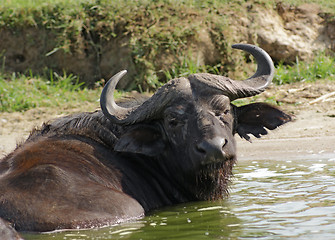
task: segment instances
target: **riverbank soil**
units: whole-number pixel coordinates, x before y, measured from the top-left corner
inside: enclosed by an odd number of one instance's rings
[[[321,81],[314,83],[298,83],[280,86],[273,85],[265,92],[258,97],[257,101],[261,102],[270,99],[279,103],[281,109],[293,116],[294,121],[287,124],[273,131],[259,139],[253,138],[251,143],[241,139],[237,136],[238,161],[248,160],[297,159],[328,157],[329,155],[335,157],[335,85],[333,82]],[[81,111],[93,111],[98,108],[98,103],[86,103],[81,106],[73,109],[55,108],[38,108],[29,110],[25,112],[4,113],[0,113],[0,155],[1,157],[13,150],[17,143],[24,141],[27,137],[32,128],[40,126],[42,123],[54,118]]]
[[[255,139],[250,143],[244,140],[237,138],[238,159],[241,160],[284,160],[324,158],[335,157],[335,84],[332,82],[326,82],[308,83],[298,83],[279,86],[272,86],[272,88],[261,95],[259,101],[268,97],[272,97],[282,104],[280,108],[293,116],[293,121],[282,126],[259,139]]]

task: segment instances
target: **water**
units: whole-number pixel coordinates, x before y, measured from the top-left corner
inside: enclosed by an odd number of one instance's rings
[[[25,239],[113,239],[257,239],[335,239],[335,158],[298,161],[244,161],[239,163],[235,170],[235,178],[231,190],[231,195],[228,199],[217,202],[196,202],[170,207],[153,212],[143,219],[138,221],[100,229],[75,231],[56,232],[43,234],[24,234]]]

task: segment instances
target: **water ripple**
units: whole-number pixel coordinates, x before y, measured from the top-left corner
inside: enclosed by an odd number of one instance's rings
[[[325,239],[331,235],[334,240],[335,234],[335,170],[333,164],[329,164],[334,160],[319,160],[317,161],[280,161],[275,164],[268,162],[254,162],[257,167],[256,169],[249,165],[240,164],[236,171],[236,179],[233,190],[233,195],[231,201],[234,206],[234,212],[239,218],[244,220],[244,237],[262,237],[262,239],[292,238],[293,239]]]

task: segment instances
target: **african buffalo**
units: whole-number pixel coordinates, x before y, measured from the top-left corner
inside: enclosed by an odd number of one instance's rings
[[[117,83],[127,72],[122,71],[113,76],[103,89],[100,99],[101,111],[81,113],[55,119],[32,131],[28,139],[0,161],[0,217],[11,223],[20,231],[44,231],[69,228],[85,228],[117,223],[142,217],[147,211],[169,205],[190,201],[220,199],[227,195],[227,189],[236,159],[235,133],[248,140],[250,134],[259,137],[268,133],[266,128],[272,130],[291,120],[291,117],[274,107],[264,103],[256,103],[238,107],[234,106],[230,101],[256,95],[264,91],[273,78],[274,70],[272,60],[266,52],[258,47],[246,44],[235,44],[233,48],[245,50],[254,56],[258,65],[256,73],[245,81],[237,81],[221,76],[205,73],[196,74],[171,80],[163,86],[150,98],[116,104],[113,95]]]

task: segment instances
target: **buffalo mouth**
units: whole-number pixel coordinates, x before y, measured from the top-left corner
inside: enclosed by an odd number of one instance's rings
[[[233,174],[233,168],[236,162],[236,158],[231,158],[222,162],[210,163],[202,166],[199,170],[196,177],[196,194],[198,199],[203,200],[218,200],[223,198],[229,195],[229,185],[231,181]]]

